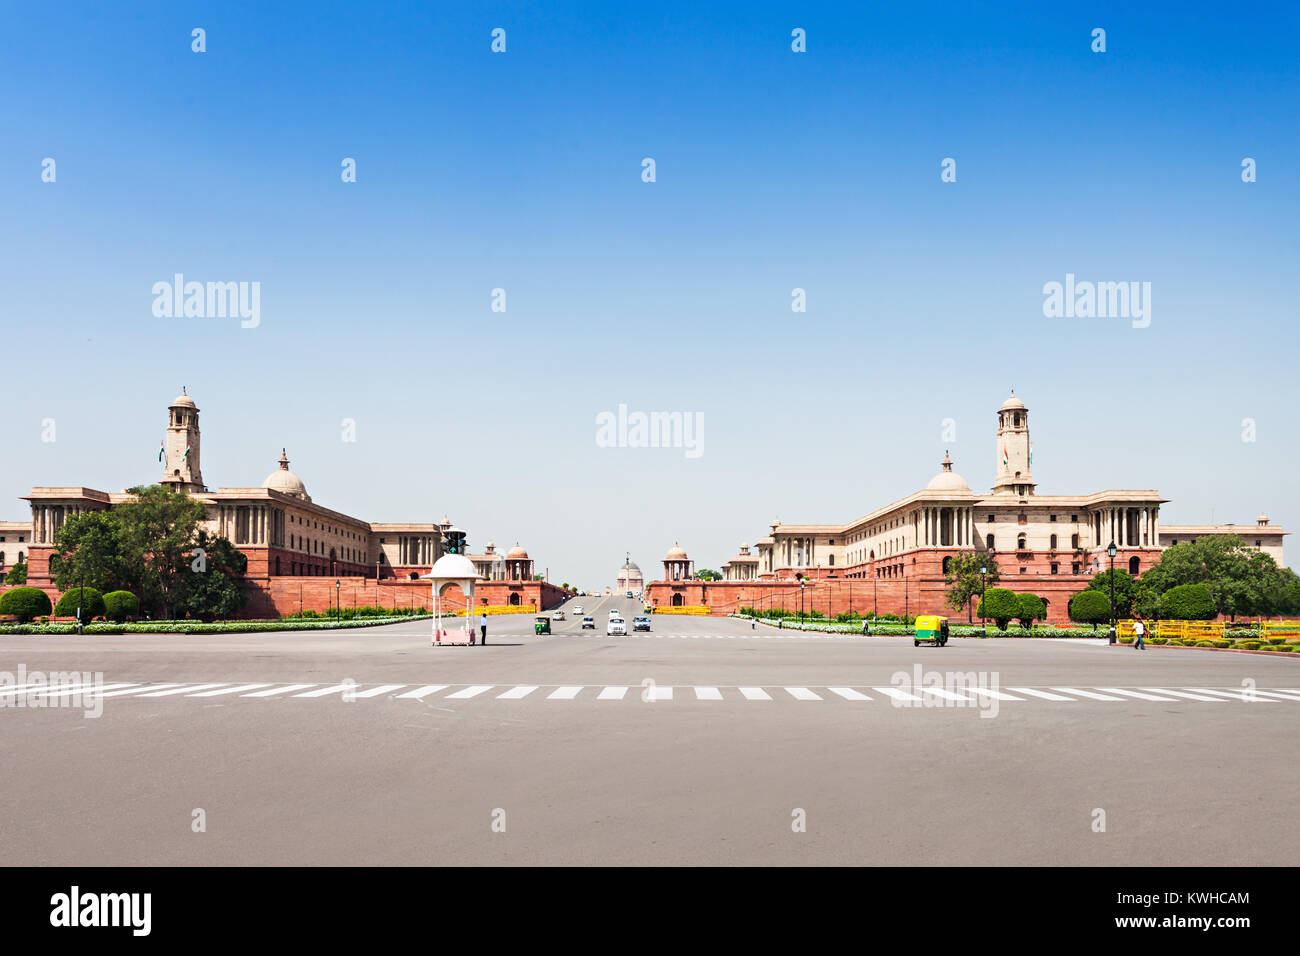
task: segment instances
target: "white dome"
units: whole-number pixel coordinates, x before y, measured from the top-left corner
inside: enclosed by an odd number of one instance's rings
[[[288,468],[289,463],[284,449],[282,449],[282,456],[279,463],[279,468],[268,476],[263,483],[264,488],[309,501],[310,497],[307,493],[303,481]]]
[[[424,579],[447,580],[459,580],[480,579],[472,561],[463,555],[455,554],[446,554],[439,558],[433,565],[430,573],[422,576]]]
[[[971,489],[960,475],[952,471],[952,463],[949,455],[945,452],[945,458],[941,465],[941,471],[932,478],[927,486],[927,490],[958,494],[972,494]]]

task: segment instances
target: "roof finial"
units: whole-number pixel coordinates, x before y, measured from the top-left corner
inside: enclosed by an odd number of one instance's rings
[[[287,450],[282,446],[282,454],[279,463],[280,470],[289,470],[289,461],[287,458]]]

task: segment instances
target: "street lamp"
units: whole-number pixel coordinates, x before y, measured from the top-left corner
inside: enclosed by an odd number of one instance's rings
[[[1114,561],[1117,551],[1116,545],[1113,538],[1107,549],[1110,561],[1110,612],[1109,643],[1113,645],[1116,641],[1116,619],[1114,589]]]
[[[341,599],[341,594],[340,590],[341,586],[341,580],[336,580],[336,623],[341,623],[341,607],[340,603]]]
[[[982,564],[980,569],[981,577],[981,620],[982,636],[987,637],[985,612],[983,606],[985,595],[987,568],[987,564]]]
[[[801,594],[800,617],[800,625],[802,628],[804,613],[804,595],[806,584],[806,580],[801,578],[800,581]]]
[[[84,590],[84,573],[79,580],[77,619],[77,635],[83,634],[82,627],[83,601]]]

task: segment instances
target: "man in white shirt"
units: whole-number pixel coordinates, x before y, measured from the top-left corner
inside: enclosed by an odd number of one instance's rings
[[[486,645],[487,625],[488,621],[485,613],[480,615],[481,644]]]
[[[1134,626],[1135,638],[1134,649],[1145,649],[1143,638],[1145,628],[1142,619],[1136,616]]]

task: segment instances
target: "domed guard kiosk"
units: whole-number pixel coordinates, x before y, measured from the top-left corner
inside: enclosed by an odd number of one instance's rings
[[[446,644],[469,645],[476,643],[477,634],[472,616],[474,609],[475,582],[480,579],[472,562],[462,554],[445,554],[436,561],[430,572],[421,578],[431,580],[433,604],[432,645],[438,646]],[[444,628],[442,624],[443,611],[442,596],[448,586],[459,585],[466,597],[466,612],[460,629]]]

